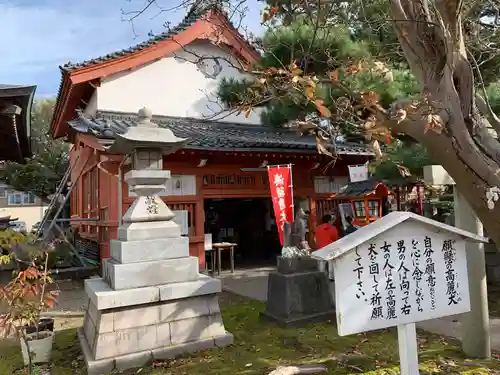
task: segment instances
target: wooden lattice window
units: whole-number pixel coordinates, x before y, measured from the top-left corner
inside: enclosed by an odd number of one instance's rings
[[[380,207],[380,201],[378,200],[369,200],[368,203],[368,209],[369,217],[373,218],[378,217],[379,217]]]
[[[354,201],[353,203],[356,217],[366,217],[365,206],[365,202],[362,200],[358,200],[360,201]]]
[[[323,200],[318,200],[316,201],[317,223],[320,223],[322,217],[327,214],[332,214],[336,216],[337,216],[338,205],[338,201],[333,199],[321,199]]]

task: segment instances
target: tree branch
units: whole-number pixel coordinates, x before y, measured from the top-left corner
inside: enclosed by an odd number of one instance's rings
[[[486,98],[487,97],[485,92],[485,99],[477,92],[475,96],[478,108],[482,115],[483,115],[488,119],[489,123],[494,130],[500,135],[500,119],[494,112]]]

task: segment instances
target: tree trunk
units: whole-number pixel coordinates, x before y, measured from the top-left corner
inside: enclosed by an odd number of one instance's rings
[[[480,113],[476,101],[474,76],[472,65],[468,62],[461,24],[461,0],[436,0],[434,4],[435,12],[430,12],[429,0],[391,0],[391,8],[396,33],[412,72],[421,84],[422,94],[419,100],[395,103],[389,111],[388,117],[391,123],[387,126],[396,132],[407,134],[425,146],[432,160],[442,165],[454,180],[458,189],[473,209],[496,244],[500,245],[500,201],[491,211],[488,207],[486,193],[493,187],[500,187],[500,143],[488,133],[487,128],[491,113]],[[479,102],[480,106],[485,107],[485,103]]]
[[[492,186],[500,186],[500,178],[494,175],[493,170],[488,178],[493,183],[496,179],[497,183],[491,185],[478,176],[478,174],[469,167],[458,154],[453,139],[446,134],[439,134],[431,131],[425,132],[421,129],[417,129],[413,125],[410,129],[405,129],[405,133],[411,136],[421,143],[425,145],[431,159],[443,166],[454,180],[457,188],[466,199],[481,221],[490,237],[495,243],[500,245],[500,201],[496,204],[494,209],[490,210],[487,205],[486,191]],[[491,167],[482,161],[482,155],[477,155],[476,159],[478,163],[481,163],[481,168],[489,168]]]

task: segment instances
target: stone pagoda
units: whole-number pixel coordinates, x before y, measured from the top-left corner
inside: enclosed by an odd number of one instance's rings
[[[198,257],[189,256],[189,238],[181,236],[180,227],[173,221],[174,215],[158,195],[165,187],[165,183],[170,177],[170,171],[163,170],[163,155],[174,152],[183,146],[187,140],[176,137],[169,129],[161,128],[151,121],[152,115],[148,109],[140,109],[138,126],[129,128],[125,134],[117,136],[115,143],[110,148],[110,152],[125,154],[132,158],[132,169],[123,177],[138,197],[123,217],[123,224],[118,229],[118,238],[110,243],[111,258],[103,262],[103,278],[85,280],[85,291],[89,299],[83,327],[79,331],[79,337],[89,374],[102,374],[117,370],[124,370],[142,366],[154,359],[170,359],[189,352],[229,345],[233,342],[233,336],[225,331],[219,307],[217,293],[221,292],[221,281],[199,274]]]

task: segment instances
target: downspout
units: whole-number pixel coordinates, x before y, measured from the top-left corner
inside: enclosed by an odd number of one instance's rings
[[[19,155],[19,160],[23,161],[23,156],[19,138],[17,126],[16,116],[14,113],[12,116],[12,123],[15,137],[17,146],[17,150]]]

